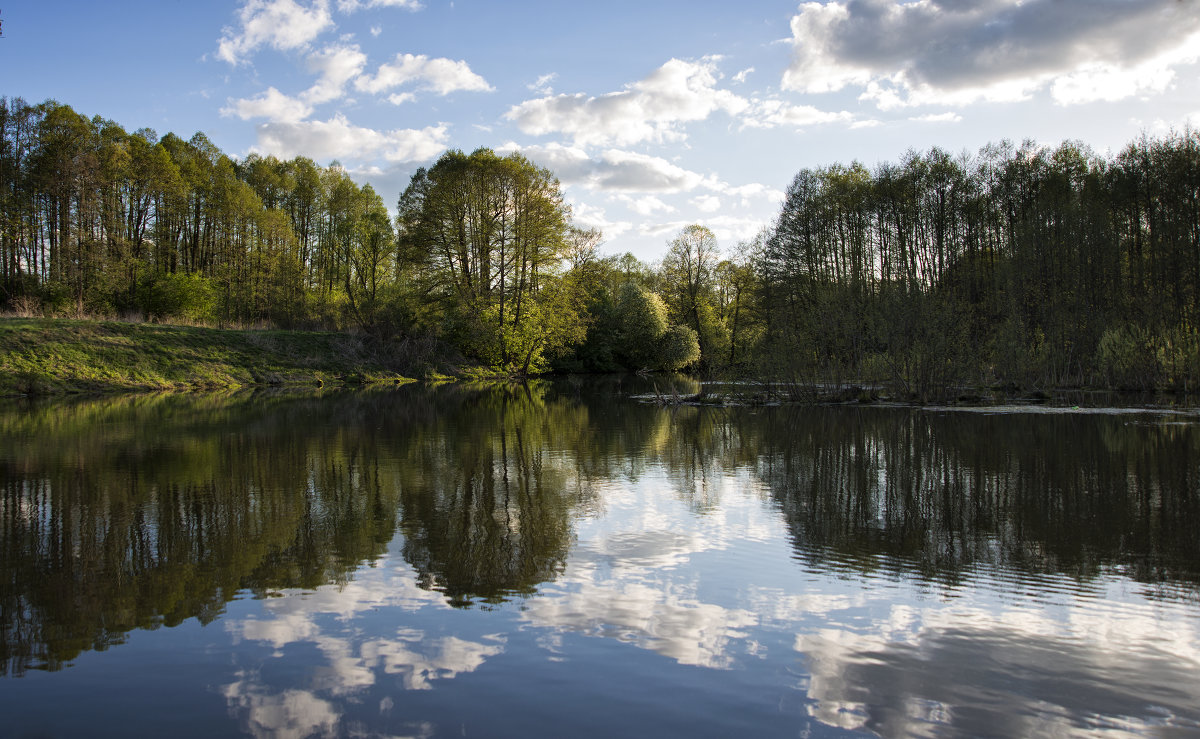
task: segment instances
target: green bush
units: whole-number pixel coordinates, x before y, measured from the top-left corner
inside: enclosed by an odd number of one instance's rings
[[[668,328],[666,306],[661,297],[643,286],[629,281],[622,286],[617,303],[617,316],[621,339],[619,352],[624,363],[632,369],[656,368],[660,339]]]
[[[1126,389],[1152,389],[1158,384],[1160,377],[1155,338],[1148,329],[1133,325],[1123,325],[1105,331],[1098,344],[1096,365],[1109,385]]]
[[[215,321],[218,298],[218,291],[210,280],[198,274],[162,273],[145,278],[139,288],[139,302],[147,316],[156,319],[174,318],[193,323],[210,323]]]
[[[701,351],[698,336],[694,329],[678,324],[672,326],[663,334],[658,343],[659,349],[656,364],[658,369],[677,371],[700,360]]]

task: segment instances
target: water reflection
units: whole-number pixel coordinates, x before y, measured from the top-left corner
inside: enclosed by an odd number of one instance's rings
[[[870,632],[825,628],[797,635],[795,645],[810,673],[807,693],[815,702],[809,712],[822,723],[848,729],[867,729],[884,736],[918,736],[950,733],[973,736],[1071,735],[1102,730],[1137,735],[1149,727],[1200,730],[1200,713],[1192,685],[1200,664],[1194,624],[1179,623],[1167,612],[1107,614],[1100,603],[1093,603],[1064,622],[1041,610],[1009,606],[991,610],[953,605],[928,609],[890,608]]]
[[[785,513],[798,556],[862,570],[897,568],[952,582],[975,566],[1001,567],[1023,575],[1046,572],[1089,578],[1115,566],[1146,584],[1173,581],[1200,582],[1200,506],[1200,425],[1132,421],[1129,415],[932,413],[899,409],[825,409],[765,414],[759,428],[758,471]]]
[[[242,732],[257,736],[434,735],[474,705],[482,722],[494,700],[544,713],[546,708],[514,686],[513,674],[565,691],[560,711],[570,717],[619,699],[628,710],[594,718],[597,735],[645,728],[655,711],[687,713],[714,734],[747,715],[766,733],[845,729],[890,735],[1139,732],[1151,727],[1200,730],[1200,705],[1183,687],[1200,671],[1200,538],[1200,427],[1187,418],[1146,415],[969,413],[898,408],[666,408],[617,400],[604,389],[578,384],[499,388],[445,387],[313,396],[141,397],[21,406],[0,410],[0,654],[5,674],[64,667],[86,651],[119,646],[136,630],[174,626],[194,617],[220,633],[230,660],[219,681],[207,685]],[[668,706],[646,698],[667,686],[694,685],[704,699]]]
[[[566,484],[560,461],[547,459],[547,439],[587,428],[585,409],[570,402],[543,402],[544,389],[518,388],[480,392],[450,388],[437,392],[384,393],[302,398],[259,396],[214,397],[166,396],[109,399],[65,405],[35,404],[0,413],[0,464],[3,588],[0,592],[1,670],[18,673],[29,667],[56,669],[86,649],[103,649],[121,642],[130,629],[175,625],[192,616],[209,623],[241,589],[264,597],[279,590],[346,582],[358,566],[379,556],[400,527],[406,535],[403,554],[419,568],[421,585],[444,592],[458,606],[530,591],[559,571],[570,541],[569,511],[588,500],[586,487]]]
[[[466,395],[461,402],[445,407],[436,421],[401,447],[398,456],[403,515],[404,557],[421,572],[421,585],[443,591],[455,605],[467,605],[476,600],[494,603],[512,595],[533,593],[538,584],[553,579],[562,567],[571,539],[571,514],[593,498],[590,487],[576,475],[561,451],[585,444],[590,425],[586,406],[564,399],[546,400],[544,386]]]

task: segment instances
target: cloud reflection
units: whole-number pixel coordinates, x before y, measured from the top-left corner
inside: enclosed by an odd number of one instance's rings
[[[274,659],[285,659],[287,650],[310,644],[321,655],[310,669],[307,686],[274,691],[262,669],[238,671],[236,681],[223,687],[222,693],[232,714],[239,718],[244,730],[255,737],[289,737],[357,735],[376,736],[345,724],[343,701],[357,702],[360,695],[373,688],[413,690],[429,690],[437,680],[448,680],[480,668],[488,659],[504,653],[505,638],[492,635],[479,642],[455,636],[430,635],[421,629],[399,628],[392,637],[368,638],[355,625],[366,612],[384,607],[413,612],[426,609],[452,610],[440,593],[420,589],[410,568],[404,567],[361,571],[360,578],[340,586],[328,585],[310,593],[289,593],[287,597],[263,602],[259,617],[226,620],[225,629],[238,641],[258,642],[274,648]],[[380,711],[386,713],[396,704],[389,696],[380,702]]]
[[[1200,672],[1200,632],[1195,621],[1181,620],[1154,604],[1116,614],[1096,612],[1099,604],[1077,601],[1064,608],[1036,603],[990,609],[931,603],[921,608],[894,604],[861,630],[827,626],[850,621],[827,613],[820,628],[796,635],[795,650],[803,655],[810,676],[807,685],[810,716],[827,725],[850,730],[868,730],[888,737],[945,733],[976,736],[1067,735],[1100,732],[1116,735],[1140,735],[1153,728],[1200,731],[1200,699],[1189,687]]]
[[[748,653],[752,647],[746,630],[759,626],[759,616],[751,610],[709,602],[697,596],[698,576],[689,570],[695,556],[729,547],[732,541],[759,536],[770,524],[756,496],[741,494],[749,491],[744,479],[722,478],[711,481],[721,503],[699,518],[668,496],[647,495],[645,487],[608,490],[606,496],[607,518],[592,530],[585,525],[580,537],[587,537],[587,543],[575,549],[560,583],[543,588],[542,597],[531,599],[521,613],[522,619],[538,629],[609,638],[655,652],[681,664],[720,669],[733,668],[739,642]]]

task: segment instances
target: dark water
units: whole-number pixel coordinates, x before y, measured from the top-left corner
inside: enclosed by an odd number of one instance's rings
[[[585,382],[495,390],[451,386],[312,396],[142,397],[0,406],[0,736],[498,736],[1183,735],[1200,733],[1200,417],[1193,413],[970,411],[894,408],[661,408],[630,401],[633,384]]]

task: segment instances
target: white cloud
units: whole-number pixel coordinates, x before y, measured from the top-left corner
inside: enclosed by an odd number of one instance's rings
[[[374,37],[380,36],[383,30],[381,26],[375,25],[376,26],[371,26],[369,30],[371,35]]]
[[[398,8],[413,11],[422,9],[423,5],[417,0],[338,0],[338,8],[341,12],[349,14],[357,11],[363,8],[378,8],[385,7]]]
[[[366,57],[356,45],[346,46],[332,46],[310,55],[307,60],[310,70],[318,74],[316,83],[297,97],[289,96],[272,87],[257,97],[234,100],[221,110],[221,114],[227,116],[235,115],[244,120],[252,118],[265,118],[272,122],[283,123],[297,123],[312,115],[314,105],[335,100],[343,96],[345,85],[360,74],[366,62]]]
[[[957,123],[962,121],[962,116],[953,112],[945,112],[938,114],[928,114],[909,118],[909,121],[931,123]]]
[[[415,94],[410,92],[406,92],[402,93],[395,93],[388,96],[387,100],[394,105],[398,106],[415,100],[416,98]]]
[[[744,206],[748,205],[753,201],[766,201],[772,203],[779,203],[784,199],[785,193],[777,188],[759,183],[753,183],[736,186],[721,182],[710,181],[705,184],[715,192],[739,198]]]
[[[311,6],[304,6],[293,0],[249,0],[238,13],[240,29],[226,27],[218,44],[217,57],[233,65],[241,64],[252,52],[265,45],[280,51],[286,51],[304,47],[321,33],[333,25],[327,0],[314,0]]]
[[[222,116],[236,116],[244,120],[255,118],[265,118],[273,122],[294,123],[302,120],[312,113],[312,106],[301,100],[287,96],[271,86],[266,92],[254,98],[231,100],[229,105],[220,110]]]
[[[533,135],[560,133],[571,137],[577,146],[612,143],[625,145],[646,141],[677,141],[685,137],[679,127],[684,123],[702,120],[719,111],[736,116],[751,106],[749,101],[726,90],[717,89],[716,58],[706,58],[698,63],[672,59],[642,80],[627,86],[625,90],[592,97],[582,94],[548,96],[523,102],[511,108],[504,117],[515,122],[522,132]]]
[[[614,149],[609,149],[601,154],[598,166],[595,171],[596,176],[595,183],[599,189],[629,191],[672,192],[692,190],[704,182],[704,176],[678,166],[658,157]]]
[[[755,72],[755,67],[750,67],[740,71],[733,76],[733,80],[738,83],[744,83],[750,74]]]
[[[754,238],[764,227],[769,225],[770,219],[725,215],[719,216],[707,216],[690,220],[679,220],[666,222],[648,223],[641,225],[638,230],[642,235],[659,237],[672,236],[687,226],[697,223],[711,229],[720,244],[729,245]]]
[[[313,104],[318,104],[334,100],[342,96],[346,84],[360,75],[368,59],[357,45],[329,47],[308,57],[307,62],[310,70],[319,74],[318,81],[302,95],[306,101]]]
[[[597,228],[604,234],[605,239],[614,239],[632,230],[633,224],[628,221],[611,220],[604,209],[581,202],[573,201],[571,203],[573,221],[580,226],[586,228]]]
[[[364,76],[355,81],[355,88],[361,91],[377,94],[405,85],[412,84],[441,95],[446,95],[457,90],[476,91],[493,91],[484,78],[472,72],[467,62],[440,58],[431,59],[424,55],[398,54],[393,63],[381,65],[374,76]]]
[[[1085,65],[1069,74],[1055,79],[1051,85],[1051,96],[1058,103],[1066,105],[1096,101],[1115,101],[1143,94],[1164,92],[1176,77],[1169,60],[1154,59],[1130,68],[1122,68],[1108,63],[1097,63]],[[1200,46],[1200,36],[1196,36],[1194,43]]]
[[[705,182],[704,176],[677,166],[662,158],[616,149],[608,149],[595,158],[582,149],[558,144],[549,144],[542,146],[521,147],[520,151],[532,160],[554,172],[564,185],[580,185],[597,190],[670,193],[692,190]],[[519,149],[513,143],[500,148],[503,152]]]
[[[610,193],[611,198],[642,218],[651,219],[655,216],[680,212],[665,196],[702,191],[690,201],[690,207],[703,214],[709,214],[723,207],[757,212],[765,206],[775,209],[785,196],[778,188],[758,183],[733,185],[713,176],[690,171],[661,158],[611,148],[594,157],[579,148],[556,144],[520,148],[511,142],[498,150],[504,152],[520,150],[525,156],[554,172],[566,187],[580,187],[593,191]],[[764,224],[763,218],[750,217],[718,216],[703,219],[721,239],[739,240],[753,237]],[[665,223],[651,221],[637,225],[637,232],[643,235],[658,236],[674,232],[691,223],[677,218]],[[630,229],[630,224],[622,222],[617,226],[598,215],[588,224],[601,227],[610,238]],[[576,221],[580,219],[581,206],[576,206]]]
[[[622,193],[616,196],[617,200],[634,212],[642,216],[650,216],[658,212],[670,213],[676,211],[675,207],[666,203],[656,196],[648,195],[637,197]]]
[[[536,91],[545,95],[549,95],[553,93],[550,83],[557,78],[557,73],[548,73],[538,77],[536,81],[527,85],[528,89]]]
[[[851,86],[865,88],[864,99],[873,100],[883,109],[922,104],[961,105],[980,100],[995,101],[1021,100],[1047,87],[1060,105],[1123,98],[1166,90],[1176,65],[1194,62],[1200,55],[1200,4],[1175,0],[1143,0],[1136,2],[1081,0],[1027,0],[1023,2],[935,0],[899,3],[888,0],[839,0],[827,3],[805,2],[791,23],[795,56],[782,81],[783,88],[809,93],[836,91]]]
[[[812,106],[789,104],[777,99],[756,100],[751,110],[743,119],[743,127],[768,128],[778,126],[803,126],[853,121],[854,115],[846,111],[834,112],[820,110]]]
[[[420,129],[400,129],[384,132],[352,125],[342,114],[338,113],[332,119],[324,121],[272,122],[258,126],[258,143],[255,150],[285,158],[303,155],[317,160],[340,159],[361,160],[380,157],[390,162],[412,162],[429,160],[441,153],[447,146],[448,133],[445,123]]]

